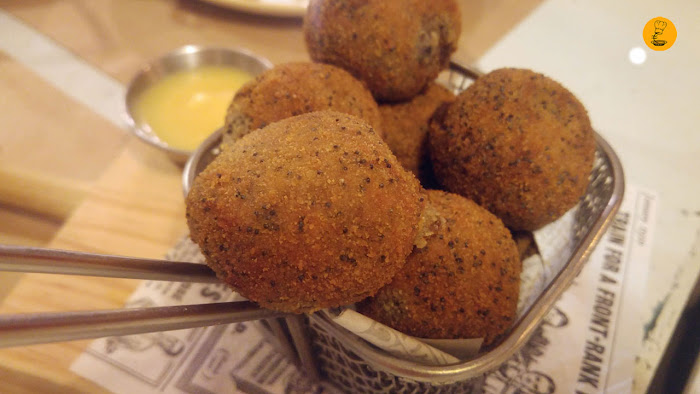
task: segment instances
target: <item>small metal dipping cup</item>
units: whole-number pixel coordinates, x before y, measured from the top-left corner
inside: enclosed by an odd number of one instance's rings
[[[167,75],[181,71],[194,69],[204,66],[230,66],[248,72],[252,75],[256,76],[268,69],[272,68],[272,64],[268,60],[243,49],[231,48],[207,47],[192,45],[187,45],[170,52],[146,65],[142,70],[137,73],[130,83],[127,90],[125,100],[127,122],[134,134],[144,141],[166,152],[177,164],[183,164],[194,151],[178,149],[170,146],[156,135],[148,124],[134,116],[134,107],[140,95],[147,89],[163,79]]]

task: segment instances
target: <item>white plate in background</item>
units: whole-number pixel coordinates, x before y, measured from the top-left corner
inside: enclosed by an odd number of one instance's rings
[[[232,9],[249,13],[262,15],[284,17],[303,17],[306,12],[309,0],[203,0],[203,1]]]

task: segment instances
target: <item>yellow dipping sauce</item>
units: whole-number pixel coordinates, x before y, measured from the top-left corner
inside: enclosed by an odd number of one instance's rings
[[[184,150],[193,150],[208,136],[223,125],[227,109],[236,91],[245,83],[253,78],[251,74],[238,69],[226,66],[204,66],[196,69],[183,71],[172,74],[145,90],[137,100],[134,107],[134,118],[138,124],[147,124],[160,139],[172,147]]]

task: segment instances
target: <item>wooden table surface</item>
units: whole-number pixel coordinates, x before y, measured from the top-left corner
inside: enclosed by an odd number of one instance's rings
[[[16,60],[16,54],[0,52],[0,198],[0,242],[142,257],[159,258],[186,232],[181,187],[181,169],[160,152],[142,143],[123,129],[123,125],[110,122],[34,72],[31,66]],[[0,12],[21,22],[123,85],[149,60],[183,44],[200,44],[245,47],[275,63],[308,59],[302,41],[300,20],[253,16],[195,1],[105,1],[56,0],[52,1],[19,1],[0,1]],[[16,275],[2,273],[0,277],[0,313],[9,313],[120,308],[138,281],[35,274]],[[0,350],[0,391],[16,393],[105,392],[99,386],[70,372],[69,366],[85,347],[88,340]],[[515,2],[477,0],[462,2],[463,33],[455,60],[469,62],[481,55],[541,1],[535,0]]]

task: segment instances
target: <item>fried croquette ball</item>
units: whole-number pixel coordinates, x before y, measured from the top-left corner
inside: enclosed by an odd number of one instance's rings
[[[429,82],[434,80],[440,71],[448,67],[450,56],[456,49],[461,30],[461,17],[456,0],[311,0],[308,7],[303,29],[308,50],[313,60],[336,65],[346,69],[365,82],[378,100],[391,101],[407,100],[418,94]]]
[[[358,311],[382,323],[407,334],[422,338],[446,339],[469,338],[483,338],[486,345],[490,344],[508,330],[515,316],[518,297],[521,266],[516,246],[508,230],[499,219],[472,201],[458,195],[430,189],[426,193],[428,201],[427,209],[434,208],[442,219],[434,223],[435,228],[424,249],[415,248],[405,266],[392,282],[378,291],[376,295],[358,304]]]
[[[220,278],[245,297],[271,309],[299,313],[353,303],[373,294],[399,271],[412,248],[421,212],[425,203],[420,185],[412,174],[402,169],[386,145],[367,123],[356,117],[335,112],[315,112],[282,120],[250,133],[227,148],[197,177],[186,199],[188,224],[192,238],[199,246],[209,265]]]
[[[423,92],[406,102],[381,104],[379,108],[385,133],[384,139],[403,167],[412,172],[426,185],[432,176],[432,171],[428,155],[428,121],[438,107],[445,103],[454,102],[455,96],[449,90],[435,83],[430,83]]]
[[[242,87],[235,95],[228,109],[224,129],[224,137],[227,142],[232,142],[254,130],[279,120],[309,112],[329,110],[350,114],[364,119],[382,136],[381,119],[377,104],[368,89],[358,80],[346,71],[331,65],[306,62],[281,64],[263,73]]]
[[[429,141],[431,159],[436,177],[447,190],[469,197],[501,218],[506,225],[514,230],[534,230],[556,219],[575,205],[586,189],[593,163],[595,148],[594,134],[584,106],[566,88],[546,76],[525,69],[499,69],[481,77],[458,96],[457,100],[444,110],[438,110],[431,122]]]

